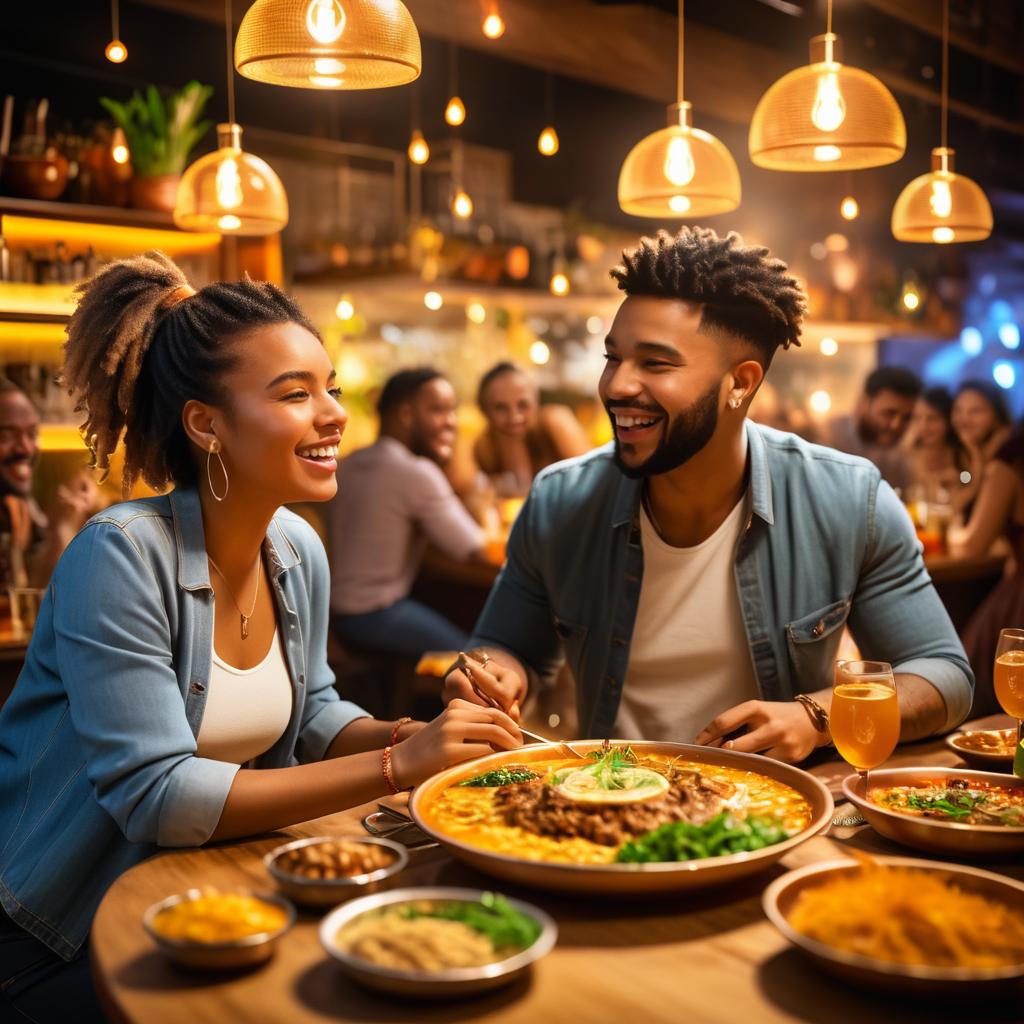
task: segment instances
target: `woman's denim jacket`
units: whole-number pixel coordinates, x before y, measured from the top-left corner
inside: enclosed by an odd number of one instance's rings
[[[177,489],[169,495],[117,504],[90,520],[63,554],[43,599],[22,673],[0,716],[0,905],[16,923],[68,960],[81,948],[103,893],[121,873],[159,848],[205,844],[216,828],[238,766],[195,756],[210,678],[214,611],[199,498],[195,489]],[[281,509],[271,522],[264,546],[293,693],[293,713],[280,741],[251,764],[256,768],[277,768],[321,759],[337,733],[366,711],[338,697],[326,659],[329,571],[324,549],[314,530],[295,514]]]

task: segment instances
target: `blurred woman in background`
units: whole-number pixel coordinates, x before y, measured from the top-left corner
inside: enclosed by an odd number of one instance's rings
[[[969,380],[961,384],[955,395],[951,415],[952,426],[964,451],[964,469],[970,476],[964,480],[964,489],[960,494],[959,508],[964,509],[968,518],[980,488],[985,467],[1009,436],[1011,429],[1011,417],[1003,395],[998,388],[982,380]]]

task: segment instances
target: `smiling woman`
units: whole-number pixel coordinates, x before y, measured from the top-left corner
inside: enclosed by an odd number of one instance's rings
[[[68,1019],[92,1020],[81,995],[90,991],[83,946],[101,894],[120,873],[159,847],[187,846],[266,831],[333,812],[412,785],[446,765],[522,742],[518,730],[502,712],[458,703],[432,723],[374,721],[359,707],[338,698],[326,659],[329,577],[324,549],[311,528],[281,505],[330,499],[337,492],[337,451],[346,422],[333,367],[312,325],[291,299],[272,285],[247,280],[192,289],[174,264],[158,252],[112,264],[86,285],[69,329],[63,378],[85,415],[83,431],[97,467],[106,470],[116,445],[125,442],[125,493],[139,477],[163,495],[116,505],[89,521],[61,557],[41,608],[22,674],[0,716],[0,900],[0,961],[48,966],[1,995],[34,1020]]]

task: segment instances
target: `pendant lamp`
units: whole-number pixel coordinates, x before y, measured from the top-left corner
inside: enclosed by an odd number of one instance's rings
[[[198,159],[186,169],[178,186],[174,215],[175,224],[181,229],[253,236],[271,234],[284,228],[288,220],[288,204],[284,187],[273,169],[263,160],[242,150],[241,143],[242,127],[235,122],[235,105],[231,56],[231,0],[225,0],[229,123],[217,125],[218,149]]]
[[[783,171],[830,171],[858,169],[889,164],[903,157],[906,146],[906,124],[895,98],[882,82],[867,72],[841,63],[840,39],[832,32],[832,0],[828,0],[826,33],[810,40],[810,64],[790,72],[774,83],[760,99],[754,113],[749,134],[749,154],[756,166]]]
[[[913,179],[901,192],[892,210],[891,227],[894,237],[899,241],[942,244],[983,240],[990,236],[993,225],[993,215],[985,193],[972,179],[954,173],[953,164],[955,151],[947,146],[948,96],[948,0],[944,0],[943,19],[943,58],[941,112],[941,145],[931,150],[932,171]]]
[[[741,195],[740,175],[732,155],[723,143],[714,136],[691,125],[691,104],[683,100],[683,0],[679,0],[678,33],[677,102],[668,108],[669,126],[645,137],[631,149],[622,166],[618,183],[618,201],[622,211],[636,216],[673,219],[699,217],[728,212],[739,207]]]
[[[420,76],[422,61],[419,35],[411,14],[400,0],[256,0],[243,17],[235,47],[235,66],[241,75],[268,84],[302,88],[337,90],[375,89],[406,84]]]

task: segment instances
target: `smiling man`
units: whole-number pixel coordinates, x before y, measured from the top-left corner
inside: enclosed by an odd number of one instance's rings
[[[833,662],[846,623],[866,658],[892,662],[899,687],[903,740],[917,738],[959,724],[970,708],[973,681],[961,645],[925,571],[910,519],[873,464],[750,422],[746,412],[778,348],[797,344],[806,301],[798,283],[766,250],[697,227],[643,241],[612,274],[626,295],[607,338],[607,363],[598,390],[615,428],[614,444],[541,472],[509,538],[508,560],[476,627],[473,643],[491,655],[487,667],[474,670],[476,686],[513,713],[526,697],[530,677],[547,671],[562,645],[575,677],[581,735],[674,740],[722,745],[798,762],[827,741]],[[455,669],[446,680],[446,696],[482,701],[463,671]]]
[[[416,368],[398,372],[385,383],[378,404],[381,434],[375,444],[352,453],[339,467],[339,490],[329,509],[329,544],[332,573],[332,625],[340,641],[353,650],[417,657],[427,650],[458,650],[466,644],[464,632],[436,611],[408,596],[428,542],[459,561],[484,560],[482,531],[459,500],[440,467],[451,459],[456,437],[456,395],[450,382],[433,368]]]

